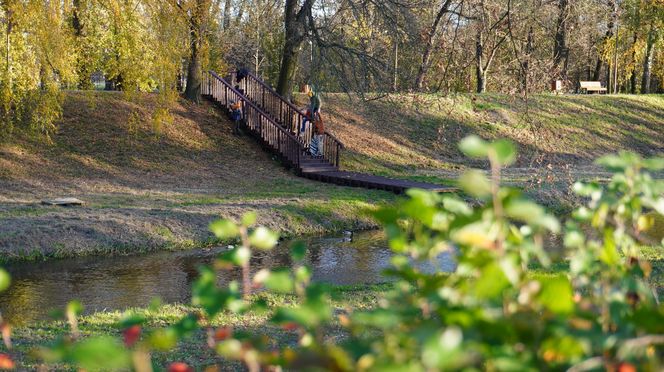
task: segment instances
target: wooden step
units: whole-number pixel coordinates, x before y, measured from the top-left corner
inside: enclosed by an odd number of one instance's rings
[[[333,172],[338,171],[338,168],[329,164],[323,164],[314,166],[301,164],[300,167],[300,171],[303,173],[316,173]]]

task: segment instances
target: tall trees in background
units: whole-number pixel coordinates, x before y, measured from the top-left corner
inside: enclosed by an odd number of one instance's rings
[[[231,68],[246,67],[276,86],[279,92],[287,96],[296,84],[313,83],[325,91],[384,92],[396,90],[534,92],[546,90],[553,79],[565,80],[572,89],[579,80],[600,80],[621,92],[646,93],[664,90],[664,3],[658,0],[359,0],[0,0],[0,132],[7,134],[17,127],[48,135],[54,131],[52,123],[59,116],[60,88],[93,89],[92,76],[103,75],[111,88],[128,92],[143,91],[176,92],[180,76],[186,75],[185,97],[196,102],[200,99],[201,77],[207,67],[223,73]]]
[[[59,87],[70,83],[75,80],[74,61],[73,42],[68,20],[68,5],[58,1],[18,0],[1,0],[0,5],[0,17],[2,24],[0,32],[3,42],[0,79],[0,136],[8,134],[18,127],[36,134],[42,134],[48,138],[54,129],[53,123],[59,115]]]

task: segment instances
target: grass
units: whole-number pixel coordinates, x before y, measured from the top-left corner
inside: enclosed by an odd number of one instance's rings
[[[456,145],[460,139],[471,133],[487,138],[509,138],[518,144],[520,156],[516,166],[528,165],[537,157],[545,157],[547,163],[562,163],[587,164],[600,155],[620,149],[651,155],[664,151],[664,97],[656,95],[611,95],[597,96],[575,95],[556,96],[544,94],[531,96],[526,103],[521,97],[493,94],[462,94],[446,96],[419,94],[400,94],[378,101],[360,102],[341,94],[330,94],[325,97],[324,115],[330,123],[329,127],[348,148],[350,154],[343,158],[345,168],[361,171],[370,171],[375,169],[396,175],[409,175],[459,169],[478,164],[468,162],[458,150]]]
[[[179,304],[171,304],[150,308],[137,308],[120,311],[101,312],[81,317],[79,323],[81,335],[85,337],[108,335],[121,338],[120,321],[128,315],[137,315],[146,319],[145,330],[149,330],[173,324],[187,314],[199,311],[191,306]],[[17,369],[34,369],[39,367],[39,361],[33,357],[31,351],[36,347],[46,345],[57,339],[68,335],[70,329],[64,320],[55,320],[14,328],[12,339],[15,348],[11,352],[18,362]],[[180,341],[175,349],[169,352],[156,352],[152,355],[156,365],[163,367],[174,361],[184,361],[201,369],[205,366],[220,361],[207,346],[205,333],[201,330],[191,337]],[[241,316],[225,313],[221,314],[211,322],[212,326],[230,326],[237,330],[245,330],[267,335],[281,343],[295,343],[297,338],[295,334],[266,323],[271,313],[260,313],[250,312]],[[388,284],[361,286],[341,286],[333,288],[331,305],[338,311],[352,309],[369,309],[375,307],[382,294],[392,287]],[[256,296],[266,301],[269,307],[284,306],[295,303],[296,299],[291,295],[263,293]],[[70,366],[57,366],[57,370],[70,369]],[[333,325],[329,331],[334,332],[338,325]]]

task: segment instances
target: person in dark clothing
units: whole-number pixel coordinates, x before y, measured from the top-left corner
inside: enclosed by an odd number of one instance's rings
[[[238,83],[238,84],[245,78],[249,75],[249,73],[248,69],[244,68],[241,68],[236,71],[236,83]]]

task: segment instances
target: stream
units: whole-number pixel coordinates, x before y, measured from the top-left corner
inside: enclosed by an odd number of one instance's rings
[[[13,264],[6,267],[12,277],[12,283],[9,289],[0,295],[0,310],[4,319],[15,325],[19,325],[47,319],[53,310],[62,310],[70,300],[77,299],[84,305],[86,314],[97,312],[148,306],[153,298],[157,297],[164,303],[189,303],[191,296],[191,284],[197,278],[199,266],[212,264],[216,256],[228,248],[219,248],[172,252],[159,252],[136,256],[112,257],[91,257]],[[381,274],[389,265],[391,254],[381,230],[352,233],[303,238],[308,248],[305,261],[313,270],[313,280],[338,285],[365,284],[385,282],[391,280]],[[272,251],[256,251],[251,261],[252,271],[264,268],[289,267],[294,266],[289,254],[290,241],[284,241]],[[452,253],[440,255],[437,265],[427,263],[421,268],[427,271],[435,270],[452,271],[455,266]],[[239,269],[218,272],[220,284],[240,277]]]

